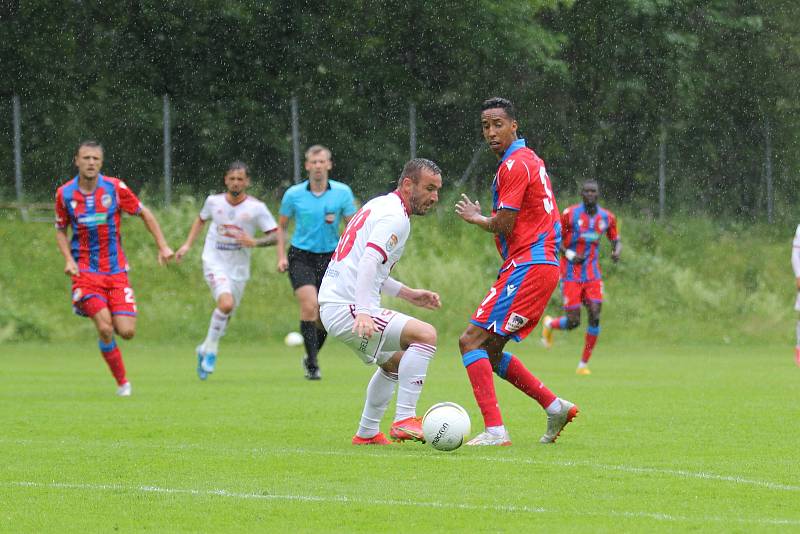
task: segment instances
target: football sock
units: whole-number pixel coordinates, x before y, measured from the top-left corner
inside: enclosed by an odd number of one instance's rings
[[[554,330],[567,330],[568,321],[566,316],[562,316],[560,317],[552,318],[549,322],[547,326]]]
[[[507,433],[506,432],[504,425],[499,425],[501,426],[494,426],[485,428],[487,432],[495,436],[503,436]]]
[[[300,321],[300,331],[303,337],[307,360],[306,364],[309,369],[317,369],[318,367],[317,357],[318,347],[318,331],[315,321]]]
[[[327,337],[327,331],[323,329],[318,327],[317,330],[317,353],[321,349]]]
[[[483,416],[485,427],[501,426],[503,423],[495,392],[492,367],[488,357],[488,353],[483,349],[476,349],[462,355],[462,360],[467,372],[473,391],[474,396]]]
[[[586,333],[585,340],[585,344],[581,360],[584,363],[588,363],[589,359],[590,359],[598,337],[600,332],[600,327],[598,326],[595,327],[589,326]]]
[[[216,307],[212,313],[208,329],[207,336],[203,343],[204,352],[216,354],[218,349],[219,340],[224,334],[230,314],[225,314]]]
[[[99,340],[99,347],[103,357],[116,381],[119,387],[127,382],[125,366],[122,357],[121,352],[117,346],[115,341],[112,337],[111,343],[106,344],[101,340]]]
[[[503,352],[503,356],[496,372],[502,378],[506,380],[520,390],[530,397],[536,400],[543,408],[547,408],[557,398],[552,391],[547,388],[542,382],[527,369],[521,361],[512,354],[507,352]]]
[[[362,414],[357,435],[363,438],[371,438],[378,434],[380,422],[393,395],[398,381],[397,375],[393,373],[388,373],[379,367],[373,375],[368,385],[365,404]]]
[[[416,415],[416,405],[422,390],[429,364],[435,353],[436,347],[432,345],[414,342],[410,344],[401,358],[398,368],[398,393],[397,397],[395,421],[399,421]]]
[[[561,402],[559,398],[555,398],[552,403],[548,405],[545,409],[546,413],[550,414],[551,415],[558,413],[561,409],[562,407]]]

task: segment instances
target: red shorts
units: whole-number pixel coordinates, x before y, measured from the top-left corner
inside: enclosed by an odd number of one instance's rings
[[[580,308],[581,305],[590,302],[603,302],[603,285],[602,280],[587,281],[589,282],[571,281],[562,281],[561,286],[563,301],[563,309],[573,309]]]
[[[551,296],[558,283],[559,277],[559,266],[546,264],[533,264],[513,267],[500,273],[497,280],[471,318],[471,323],[488,331],[520,341],[526,337],[538,323]]]
[[[77,315],[92,317],[104,308],[108,308],[113,315],[121,315],[136,316],[137,312],[134,293],[129,284],[127,273],[109,274],[102,274],[82,272],[79,276],[72,276],[72,298],[73,310]]]

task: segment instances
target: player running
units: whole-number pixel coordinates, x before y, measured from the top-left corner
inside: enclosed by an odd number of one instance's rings
[[[796,280],[797,295],[795,305],[795,311],[800,312],[800,225],[798,225],[793,242],[791,261],[793,270]],[[795,359],[796,364],[800,367],[800,319],[799,317],[796,327],[796,336]]]
[[[600,268],[598,261],[598,251],[601,238],[605,233],[612,245],[611,258],[615,263],[619,261],[622,248],[615,215],[610,211],[597,205],[598,185],[595,180],[586,180],[581,189],[582,203],[571,206],[564,210],[561,217],[562,232],[561,285],[565,315],[554,319],[546,315],[543,321],[542,342],[546,348],[551,348],[553,341],[553,330],[571,330],[580,325],[581,304],[587,307],[588,325],[582,357],[575,372],[580,375],[590,375],[588,363],[600,332],[600,315],[603,299],[603,286]]]
[[[250,276],[250,264],[251,248],[276,244],[280,238],[274,218],[264,203],[246,194],[250,181],[248,165],[240,161],[233,161],[223,176],[227,192],[208,196],[198,216],[193,223],[186,240],[176,253],[176,261],[180,262],[187,253],[207,221],[212,220],[206,236],[202,257],[203,272],[207,283],[216,302],[216,307],[212,312],[206,338],[197,348],[197,375],[203,381],[215,370],[220,338],[224,335],[231,315],[241,302],[246,284]],[[256,238],[259,231],[267,235]]]
[[[173,252],[167,244],[155,216],[145,207],[121,179],[102,175],[103,147],[95,141],[84,141],[78,147],[74,159],[78,175],[57,189],[55,204],[57,245],[65,260],[64,272],[72,278],[72,303],[75,314],[92,318],[98,333],[100,351],[117,383],[117,395],[124,397],[131,396],[132,388],[127,376],[121,352],[114,338],[115,333],[127,340],[134,337],[137,311],[134,293],[127,276],[128,264],[122,247],[121,230],[121,212],[140,216],[158,246],[158,261],[162,266],[173,257]],[[67,226],[72,228],[71,241],[67,236]]]
[[[485,446],[511,445],[511,439],[503,423],[495,392],[492,371],[538,402],[547,414],[547,429],[540,442],[553,444],[563,429],[578,413],[578,407],[554,394],[512,354],[502,350],[510,338],[520,342],[534,329],[558,281],[558,248],[560,240],[560,226],[558,211],[544,163],[517,135],[516,109],[508,99],[494,97],[482,103],[481,124],[484,138],[500,160],[492,186],[493,207],[491,217],[483,216],[478,201],[473,202],[465,194],[456,205],[456,213],[466,221],[494,234],[497,248],[503,260],[497,279],[473,315],[469,324],[459,340],[462,359],[485,423],[485,431],[469,441],[466,445]]]
[[[401,256],[410,233],[410,215],[425,215],[438,200],[438,192],[442,185],[441,171],[435,163],[426,159],[413,159],[405,164],[395,191],[369,201],[355,214],[342,235],[323,279],[319,295],[321,321],[329,333],[346,344],[366,363],[378,366],[367,387],[366,400],[357,434],[351,439],[354,445],[383,445],[391,443],[379,429],[380,422],[398,384],[395,419],[390,429],[390,437],[397,441],[411,440],[424,441],[420,419],[416,415],[416,407],[425,379],[428,366],[436,351],[437,333],[433,326],[398,312],[381,307],[381,294],[395,296],[424,308],[435,309],[440,307],[439,295],[428,290],[408,288],[388,275]]]

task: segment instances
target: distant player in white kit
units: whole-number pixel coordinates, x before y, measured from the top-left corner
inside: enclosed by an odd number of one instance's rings
[[[359,428],[352,440],[353,445],[383,445],[391,443],[379,429],[380,422],[398,384],[395,418],[390,430],[390,437],[397,441],[424,441],[420,418],[416,416],[416,405],[422,390],[428,366],[436,350],[437,335],[434,326],[381,306],[381,294],[396,296],[423,308],[435,309],[440,307],[439,294],[423,289],[410,289],[389,276],[392,267],[399,261],[410,233],[410,215],[424,215],[438,200],[438,192],[442,185],[441,171],[435,163],[426,159],[413,159],[405,164],[396,190],[367,202],[352,218],[341,237],[323,279],[319,294],[320,317],[328,333],[350,346],[365,363],[378,366],[369,383]]]
[[[234,161],[223,176],[227,192],[208,196],[184,243],[176,253],[176,259],[179,263],[189,250],[207,221],[211,220],[202,255],[203,272],[217,305],[212,313],[206,339],[197,348],[197,375],[204,381],[215,369],[219,340],[224,335],[230,316],[241,301],[246,284],[250,276],[251,247],[262,247],[276,244],[279,236],[276,221],[264,203],[246,194],[246,190],[250,183],[248,166],[240,161]],[[254,237],[259,233],[266,234],[261,237]]]
[[[791,261],[796,283],[797,295],[795,305],[795,310],[800,313],[800,225],[798,225],[793,242]],[[796,336],[795,359],[796,364],[800,367],[800,317],[798,317],[796,328]]]

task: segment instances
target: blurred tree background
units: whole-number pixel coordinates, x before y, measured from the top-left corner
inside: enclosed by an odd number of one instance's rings
[[[520,130],[547,163],[558,193],[574,196],[580,179],[598,178],[610,203],[655,214],[658,209],[659,148],[664,142],[668,212],[766,219],[768,166],[773,180],[776,217],[788,217],[800,198],[798,102],[799,3],[789,0],[601,0],[496,2],[491,0],[396,1],[128,0],[23,0],[1,2],[0,24],[0,199],[14,199],[12,96],[20,96],[25,198],[49,201],[57,185],[71,175],[71,156],[79,140],[95,137],[106,146],[106,172],[123,178],[152,198],[162,194],[162,97],[168,93],[171,102],[172,174],[176,193],[198,196],[219,188],[223,169],[233,159],[247,160],[263,190],[278,190],[292,180],[291,100],[299,101],[301,146],[319,142],[332,148],[335,161],[334,177],[348,182],[362,199],[387,188],[409,155],[409,106],[416,107],[417,154],[440,162],[450,184],[460,179],[474,155],[476,163],[467,187],[486,187],[495,163],[492,154],[480,147],[479,104],[487,96],[502,95],[514,100],[520,111]]]

